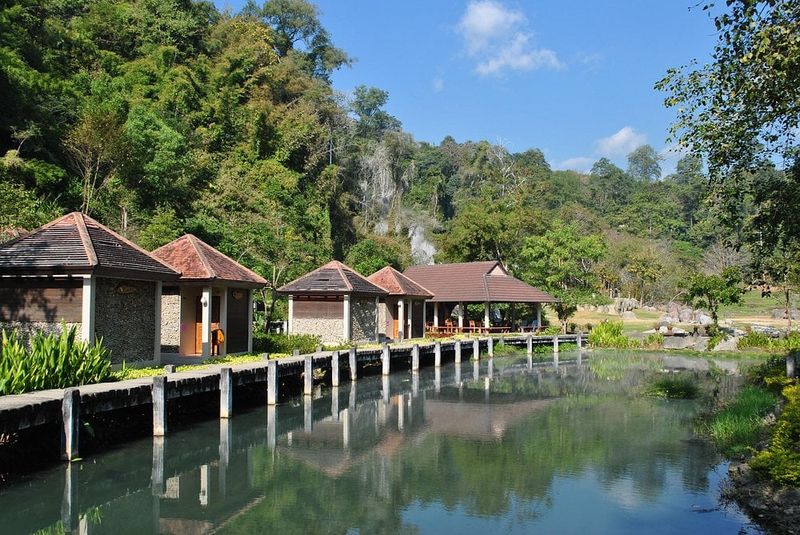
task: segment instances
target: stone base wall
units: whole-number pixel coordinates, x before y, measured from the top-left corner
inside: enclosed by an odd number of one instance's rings
[[[292,334],[306,334],[320,336],[323,343],[328,344],[335,344],[340,343],[343,339],[344,323],[342,319],[304,318],[298,318],[294,317],[292,323]]]
[[[178,353],[180,345],[181,319],[181,295],[162,295],[161,300],[161,351],[164,353]]]
[[[95,315],[95,331],[97,338],[102,337],[104,345],[111,350],[111,363],[142,361],[152,361],[154,357],[155,337],[155,282],[98,278],[96,282]]]
[[[352,333],[352,341],[357,342],[376,341],[377,313],[375,299],[353,299],[351,303]]]
[[[0,322],[0,329],[10,333],[11,331],[16,330],[19,337],[22,341],[29,344],[30,339],[35,333],[42,332],[45,334],[60,333],[62,325],[66,325],[67,328],[75,326],[77,330],[76,336],[77,340],[81,338],[81,333],[82,323],[78,322],[77,323],[43,322],[29,322],[12,321],[8,322]]]

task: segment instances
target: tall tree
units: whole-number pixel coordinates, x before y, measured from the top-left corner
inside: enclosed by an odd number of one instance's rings
[[[660,163],[663,159],[655,150],[652,146],[646,144],[638,147],[628,155],[628,174],[635,179],[641,182],[649,182],[657,180],[661,177],[661,170]]]

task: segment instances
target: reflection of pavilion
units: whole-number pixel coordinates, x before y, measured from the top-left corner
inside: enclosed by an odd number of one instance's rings
[[[512,427],[521,420],[526,418],[533,413],[543,409],[550,405],[553,400],[540,400],[516,401],[508,403],[457,403],[434,400],[426,400],[424,415],[431,432],[477,440],[499,439]]]

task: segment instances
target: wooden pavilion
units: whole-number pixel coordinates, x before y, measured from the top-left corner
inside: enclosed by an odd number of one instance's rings
[[[102,337],[104,346],[111,350],[111,362],[157,360],[160,354],[161,334],[160,310],[162,285],[177,280],[179,275],[172,267],[85,214],[73,212],[16,239],[0,244],[0,328],[15,329],[24,335],[40,332],[60,331],[61,324],[77,327],[81,340],[91,343]]]
[[[263,287],[267,284],[266,280],[191,234],[187,234],[153,251],[154,256],[168,263],[180,272],[180,278],[174,283],[165,286],[161,297],[162,353],[204,357],[210,356],[215,352],[220,355],[252,352],[253,304],[253,290]]]
[[[388,296],[387,291],[371,282],[348,266],[338,261],[332,261],[277,289],[278,293],[288,296],[288,334],[309,334],[319,336],[324,343],[334,343],[354,341],[376,341],[378,337],[378,315],[379,299]]]
[[[530,318],[520,328],[535,330],[541,326],[542,304],[558,302],[556,298],[510,275],[499,261],[484,261],[464,263],[410,266],[403,274],[435,295],[427,301],[426,316],[432,318],[432,322],[426,326],[430,332],[487,332],[512,330],[512,325],[492,325],[492,304],[503,303],[532,305],[535,310],[535,318]],[[482,325],[476,322],[465,326],[465,308],[466,304],[484,304],[484,315]],[[454,311],[457,315],[457,322],[451,324],[449,318]]]
[[[434,297],[433,293],[390,266],[387,266],[367,277],[369,281],[384,289],[389,295],[382,300],[379,307],[379,333],[393,340],[403,340],[407,338],[425,337],[425,301]]]

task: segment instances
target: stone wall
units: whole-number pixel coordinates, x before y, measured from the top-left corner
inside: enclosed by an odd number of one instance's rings
[[[43,332],[44,334],[59,333],[61,330],[62,323],[58,322],[31,322],[8,321],[4,322],[0,322],[0,329],[9,332],[15,329],[20,339],[28,343],[32,335],[38,332]],[[78,322],[73,322],[69,323],[63,323],[68,327],[77,327],[76,338],[80,340],[82,323]]]
[[[162,295],[161,300],[161,351],[164,353],[178,353],[180,345],[181,319],[181,297],[178,293],[174,295]]]
[[[113,363],[153,360],[155,340],[155,282],[98,278],[96,282],[95,315],[95,331],[97,338],[102,337],[104,345],[111,350],[111,359]]]
[[[377,314],[375,299],[362,299],[352,298],[351,303],[351,309],[352,341],[356,342],[375,341]]]
[[[294,317],[292,323],[292,334],[306,334],[319,336],[324,344],[336,344],[341,342],[343,338],[344,323],[342,319],[322,318],[300,318]]]

